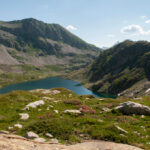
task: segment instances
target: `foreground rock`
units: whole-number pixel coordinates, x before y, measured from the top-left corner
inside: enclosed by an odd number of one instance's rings
[[[13,135],[0,134],[0,150],[142,150],[142,149],[132,146],[124,144],[119,144],[111,142],[97,141],[92,141],[78,144],[69,146],[57,144],[53,144],[43,143],[35,141],[31,141],[19,136]]]
[[[150,115],[150,108],[148,106],[142,105],[141,104],[129,101],[127,102],[122,103],[118,106],[114,108],[116,109],[123,113],[124,114],[128,114],[126,115],[130,114],[145,115]]]
[[[39,142],[44,142],[47,141],[43,138],[35,138],[34,141]]]

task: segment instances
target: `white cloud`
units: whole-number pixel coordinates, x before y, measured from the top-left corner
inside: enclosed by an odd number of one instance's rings
[[[144,16],[140,16],[140,18],[144,20],[145,19],[148,17]]]
[[[127,26],[121,29],[121,33],[135,35],[150,35],[150,30],[146,31],[144,31],[142,27],[138,25],[130,25],[128,26]]]
[[[114,38],[116,36],[112,34],[108,34],[107,37],[112,38]]]
[[[146,24],[150,23],[150,20],[146,20],[145,23],[148,23]]]
[[[77,28],[71,25],[69,25],[65,28],[68,30],[77,30]]]

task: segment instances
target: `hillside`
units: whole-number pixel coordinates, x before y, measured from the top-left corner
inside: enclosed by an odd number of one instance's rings
[[[63,74],[63,73],[78,69],[87,65],[97,56],[100,51],[100,49],[92,45],[87,43],[70,32],[61,26],[57,24],[48,24],[38,20],[32,18],[20,20],[7,22],[0,21],[0,78],[4,83],[0,81],[1,85],[11,83],[15,80],[14,78],[20,74],[19,78],[23,79],[19,81],[27,80],[33,78],[38,78],[38,76],[46,77],[46,76]],[[7,80],[11,77],[12,81],[5,82],[5,74],[7,74]],[[12,77],[12,73],[15,74]],[[23,75],[26,74],[26,77]]]
[[[94,58],[97,54],[99,50],[100,49],[96,47],[87,43],[71,33],[67,30],[61,26],[57,24],[47,24],[41,21],[39,21],[35,19],[30,18],[28,19],[21,20],[17,21],[5,22],[0,22],[0,46],[1,44],[0,51],[1,49],[0,56],[0,60],[2,57],[2,62],[1,60],[0,64],[30,64],[36,66],[46,65],[61,64],[71,64],[76,63],[80,65],[85,65],[85,64],[90,62],[90,59]]]
[[[85,82],[89,88],[95,91],[102,92],[102,93],[117,94],[127,96],[136,96],[140,95],[147,94],[147,89],[150,88],[150,81],[149,83],[150,75],[150,43],[145,41],[141,41],[135,42],[127,40],[127,41],[122,42],[107,50],[102,52],[98,58],[87,68],[83,70],[79,73],[83,79],[83,82]]]
[[[106,98],[96,98],[91,95],[77,95],[71,91],[63,88],[55,88],[53,89],[39,89],[28,91],[16,91],[9,93],[0,95],[0,148],[9,148],[8,146],[18,149],[27,149],[26,147],[34,149],[36,144],[39,148],[38,149],[46,148],[44,142],[53,143],[53,146],[59,147],[61,143],[69,145],[87,141],[87,143],[74,145],[74,146],[64,147],[69,150],[75,146],[74,150],[78,149],[95,150],[99,149],[124,150],[134,150],[135,147],[133,147],[121,144],[126,144],[136,146],[148,150],[150,149],[149,141],[150,139],[149,133],[150,129],[149,123],[150,119],[150,97],[142,97],[141,99],[121,98],[116,99]],[[3,133],[15,134],[20,136],[7,135],[3,135]],[[125,106],[121,109],[125,111],[117,110],[118,107]],[[21,141],[21,145],[16,143],[17,139]],[[43,144],[43,147],[40,147],[39,143]],[[125,105],[125,104],[129,104],[129,108]],[[34,146],[30,146],[34,143]],[[123,143],[119,144],[114,144],[116,143]]]

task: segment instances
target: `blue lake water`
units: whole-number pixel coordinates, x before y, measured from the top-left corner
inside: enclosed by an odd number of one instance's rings
[[[80,95],[92,95],[96,97],[109,97],[109,96],[93,92],[89,90],[82,85],[78,82],[72,80],[64,79],[60,77],[52,77],[48,78],[42,79],[39,80],[31,81],[15,84],[9,85],[2,88],[0,88],[0,94],[2,94],[10,92],[16,90],[25,90],[42,89],[49,89],[59,87],[63,87],[67,89],[71,90],[77,94]]]

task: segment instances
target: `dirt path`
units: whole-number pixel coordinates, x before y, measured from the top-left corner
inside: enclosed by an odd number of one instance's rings
[[[123,144],[119,144],[110,142],[98,141],[92,141],[79,144],[69,146],[57,144],[43,143],[36,142],[25,139],[25,138],[14,135],[12,135],[0,134],[0,150],[142,150],[139,148]]]

